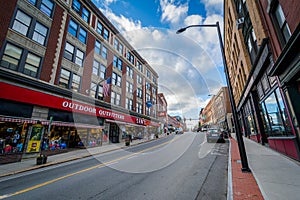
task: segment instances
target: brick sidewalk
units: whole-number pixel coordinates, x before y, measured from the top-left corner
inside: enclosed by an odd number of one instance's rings
[[[264,199],[259,188],[257,183],[252,173],[242,172],[241,167],[242,169],[242,165],[240,161],[240,156],[237,142],[235,139],[231,138],[231,154],[232,176],[232,181],[233,199],[236,200],[242,200],[249,199],[262,200]]]

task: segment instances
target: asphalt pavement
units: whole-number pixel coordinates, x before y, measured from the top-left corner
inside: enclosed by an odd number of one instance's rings
[[[300,177],[300,163],[281,154],[271,149],[244,137],[244,141],[249,165],[252,173],[241,172],[241,166],[237,144],[233,133],[232,136],[234,137],[230,139],[230,145],[229,168],[228,194],[227,199],[256,199],[277,200],[286,199],[288,200],[299,199]],[[0,165],[0,178],[40,168],[95,155],[120,149],[125,147],[124,143],[117,144],[111,144],[89,149],[82,149],[61,154],[49,156],[46,164],[40,165],[36,165],[36,159],[32,158],[24,159],[20,162]],[[131,146],[150,141],[148,140],[134,140],[131,144]]]

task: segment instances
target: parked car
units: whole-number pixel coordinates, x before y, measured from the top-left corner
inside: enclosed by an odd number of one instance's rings
[[[175,134],[183,134],[183,129],[181,128],[176,128],[175,130]]]
[[[207,131],[206,135],[207,139],[207,141],[208,143],[213,142],[223,142],[221,143],[225,142],[224,136],[221,130],[222,129],[213,128],[209,128]]]

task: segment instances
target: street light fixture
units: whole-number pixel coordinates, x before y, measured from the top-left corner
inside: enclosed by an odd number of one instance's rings
[[[195,25],[191,25],[180,29],[175,33],[179,34],[185,31],[189,28],[196,27],[212,27],[217,28],[218,38],[219,40],[222,57],[226,79],[228,87],[230,102],[232,109],[232,113],[235,126],[235,130],[239,149],[241,159],[242,167],[242,172],[251,172],[251,171],[248,165],[247,157],[245,149],[244,142],[242,136],[240,132],[240,127],[238,122],[236,106],[234,102],[231,83],[230,82],[228,69],[225,55],[224,50],[219,23],[217,20],[216,24],[209,24]]]

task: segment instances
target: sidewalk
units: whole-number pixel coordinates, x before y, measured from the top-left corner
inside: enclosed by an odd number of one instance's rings
[[[247,138],[243,137],[248,160],[248,163],[252,173],[242,173],[240,159],[237,142],[235,139],[231,139],[231,152],[232,174],[233,194],[234,200],[239,199],[254,199],[277,200],[287,199],[288,200],[294,200],[299,199],[300,179],[300,163],[285,156],[273,150]]]

